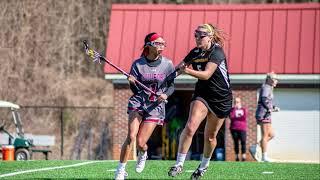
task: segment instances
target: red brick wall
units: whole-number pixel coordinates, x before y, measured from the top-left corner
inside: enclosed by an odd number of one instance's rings
[[[112,127],[113,131],[112,136],[113,143],[112,152],[112,158],[115,159],[119,159],[120,155],[121,147],[127,135],[128,126],[128,122],[127,107],[128,100],[132,93],[131,92],[128,85],[124,86],[119,86],[115,85],[114,88],[114,121]],[[131,155],[132,157],[132,152]]]
[[[112,155],[113,159],[119,159],[120,155],[121,146],[125,139],[127,134],[128,118],[126,110],[127,110],[127,106],[128,100],[132,93],[127,85],[115,85],[114,96],[114,122],[112,126],[113,128],[112,138],[113,140],[113,151]],[[234,97],[241,97],[243,106],[248,109],[248,120],[247,143],[247,159],[252,160],[248,150],[250,145],[256,142],[256,122],[254,117],[257,99],[257,88],[259,87],[253,86],[234,86],[233,89]],[[225,139],[226,151],[226,161],[232,161],[235,159],[233,147],[233,141],[229,130],[229,126],[230,120],[227,120],[226,127]],[[131,160],[132,158],[132,152],[131,154]]]

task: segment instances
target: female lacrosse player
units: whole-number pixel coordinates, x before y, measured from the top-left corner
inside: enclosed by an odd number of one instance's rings
[[[256,111],[256,117],[257,123],[261,129],[262,137],[261,141],[258,144],[251,146],[249,150],[254,159],[255,159],[260,162],[260,161],[265,162],[269,162],[273,161],[267,156],[267,146],[269,141],[274,137],[274,133],[271,124],[271,113],[279,111],[281,109],[273,105],[273,90],[276,86],[278,82],[277,75],[273,72],[267,74],[265,82],[262,86],[260,90],[257,108]],[[262,151],[262,158],[261,155],[261,149]]]
[[[128,132],[127,137],[121,149],[120,159],[115,176],[115,179],[123,179],[127,175],[125,168],[132,147],[135,141],[137,143],[138,155],[136,166],[136,172],[140,173],[143,171],[147,157],[147,151],[148,147],[146,143],[157,125],[162,125],[165,117],[165,105],[164,101],[173,93],[174,89],[173,81],[165,81],[165,78],[174,71],[174,67],[172,61],[161,55],[162,52],[165,46],[165,41],[158,33],[150,33],[145,37],[143,51],[141,57],[133,62],[128,80],[129,80],[130,87],[133,93],[129,100],[128,107],[129,122],[128,123]],[[138,80],[158,94],[158,97],[142,88],[134,82]]]
[[[198,179],[206,172],[213,152],[216,146],[217,141],[216,136],[225,119],[229,115],[232,105],[232,92],[230,86],[229,74],[228,74],[226,57],[222,48],[224,41],[223,33],[214,26],[210,24],[200,24],[195,31],[195,37],[196,47],[189,52],[182,62],[178,65],[183,73],[188,74],[198,79],[190,106],[190,109],[188,121],[180,137],[177,159],[176,164],[169,169],[168,176],[175,176],[181,173],[186,156],[192,141],[193,136],[202,121],[206,118],[206,122],[204,136],[204,149],[202,161],[198,168],[194,172],[191,177],[193,179]],[[191,62],[192,67],[184,66]]]

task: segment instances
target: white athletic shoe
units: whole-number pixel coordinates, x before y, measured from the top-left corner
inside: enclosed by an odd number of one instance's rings
[[[136,165],[136,171],[137,173],[141,173],[144,169],[147,158],[147,152],[143,153],[143,154],[139,152],[138,155],[138,157]]]
[[[261,147],[257,144],[250,146],[249,151],[251,155],[256,161],[261,162],[262,156],[262,152]]]
[[[275,162],[275,160],[268,157],[262,157],[262,162],[270,162],[268,163],[272,162]]]
[[[124,170],[126,169],[118,169],[115,174],[115,180],[122,180],[126,179],[128,175],[126,171]]]
[[[262,149],[260,145],[256,145],[256,152],[257,156],[256,154],[258,160],[256,161],[261,162],[262,160]]]

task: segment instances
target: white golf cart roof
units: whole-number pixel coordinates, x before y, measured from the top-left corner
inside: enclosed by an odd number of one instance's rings
[[[20,108],[19,105],[9,102],[0,100],[0,109],[2,107],[6,108],[10,108],[19,109]]]

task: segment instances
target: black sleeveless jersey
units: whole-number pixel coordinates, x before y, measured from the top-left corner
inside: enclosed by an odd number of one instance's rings
[[[232,100],[232,94],[226,58],[223,50],[219,44],[213,44],[210,49],[205,51],[198,48],[195,48],[191,50],[184,60],[185,64],[192,64],[193,69],[199,71],[204,71],[206,66],[208,62],[211,62],[217,64],[217,68],[211,77],[207,80],[198,80],[196,84],[195,91],[195,95],[198,94],[203,98],[212,103],[221,102]]]

